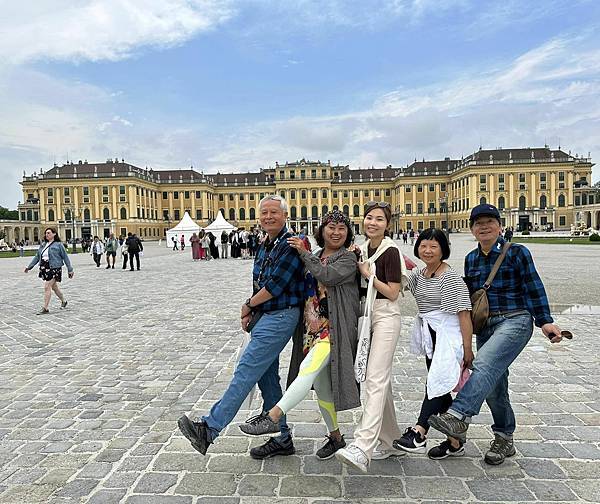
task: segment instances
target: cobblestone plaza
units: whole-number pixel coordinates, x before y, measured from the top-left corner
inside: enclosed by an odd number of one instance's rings
[[[231,377],[242,336],[238,323],[240,305],[251,291],[251,261],[227,260],[193,263],[189,249],[180,253],[148,242],[140,271],[97,269],[89,255],[74,255],[75,278],[62,283],[69,306],[63,312],[54,298],[47,316],[35,316],[42,303],[42,286],[35,269],[26,276],[22,272],[29,258],[0,260],[1,323],[0,330],[0,503],[91,503],[164,504],[281,502],[291,504],[337,502],[600,502],[600,359],[596,350],[599,312],[587,305],[600,305],[600,248],[586,245],[530,245],[561,328],[573,331],[575,339],[551,347],[539,330],[511,369],[511,392],[518,425],[515,435],[517,455],[496,468],[483,463],[482,456],[492,438],[489,412],[485,406],[470,430],[466,456],[461,459],[434,461],[421,454],[372,462],[368,476],[341,466],[336,460],[318,461],[313,453],[323,443],[326,432],[315,398],[307,399],[288,415],[294,434],[297,455],[257,461],[249,457],[248,449],[264,440],[244,437],[234,422],[203,457],[192,449],[177,429],[176,420],[183,413],[203,414],[221,395]],[[401,429],[415,422],[424,392],[425,363],[408,355],[408,337],[415,309],[414,301],[407,296],[401,337],[394,365],[394,392]],[[475,243],[468,235],[454,235],[452,264],[462,273],[462,257]],[[341,431],[349,439],[360,415],[360,409],[340,413]],[[236,420],[243,421],[262,404],[257,394],[250,409],[241,410]],[[286,377],[289,349],[282,356],[282,380]],[[411,247],[403,246],[404,252],[411,256]]]

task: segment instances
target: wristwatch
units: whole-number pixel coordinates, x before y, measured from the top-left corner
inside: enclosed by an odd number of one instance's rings
[[[249,298],[243,303],[251,310],[253,310],[253,307],[251,305],[251,298]]]

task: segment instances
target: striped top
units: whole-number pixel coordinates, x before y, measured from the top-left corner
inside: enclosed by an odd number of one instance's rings
[[[467,287],[460,275],[453,268],[449,267],[446,271],[438,276],[431,278],[426,278],[423,273],[424,269],[413,269],[408,280],[408,287],[415,298],[418,307],[419,313],[424,313],[439,310],[450,313],[457,313],[464,310],[472,310],[469,292]]]

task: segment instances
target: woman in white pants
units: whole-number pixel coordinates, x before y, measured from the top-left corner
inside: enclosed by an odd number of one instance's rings
[[[399,297],[402,286],[406,283],[407,275],[403,257],[398,248],[389,236],[387,231],[391,218],[391,209],[388,202],[368,202],[365,209],[364,228],[367,240],[361,247],[362,259],[358,266],[362,277],[367,280],[374,276],[372,286],[377,292],[375,297],[367,295],[367,299],[374,298],[371,325],[372,335],[365,380],[361,387],[363,398],[363,414],[354,434],[354,440],[352,444],[337,451],[335,456],[341,462],[355,467],[366,473],[371,460],[405,455],[403,451],[395,449],[392,444],[401,434],[397,423],[392,393],[392,366],[395,349],[400,334],[401,320]]]

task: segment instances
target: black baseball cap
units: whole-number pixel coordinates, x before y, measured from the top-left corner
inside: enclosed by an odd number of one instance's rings
[[[497,208],[490,204],[481,204],[474,207],[471,211],[470,218],[469,218],[471,225],[479,216],[487,216],[492,217],[496,219],[500,222],[500,214]]]

